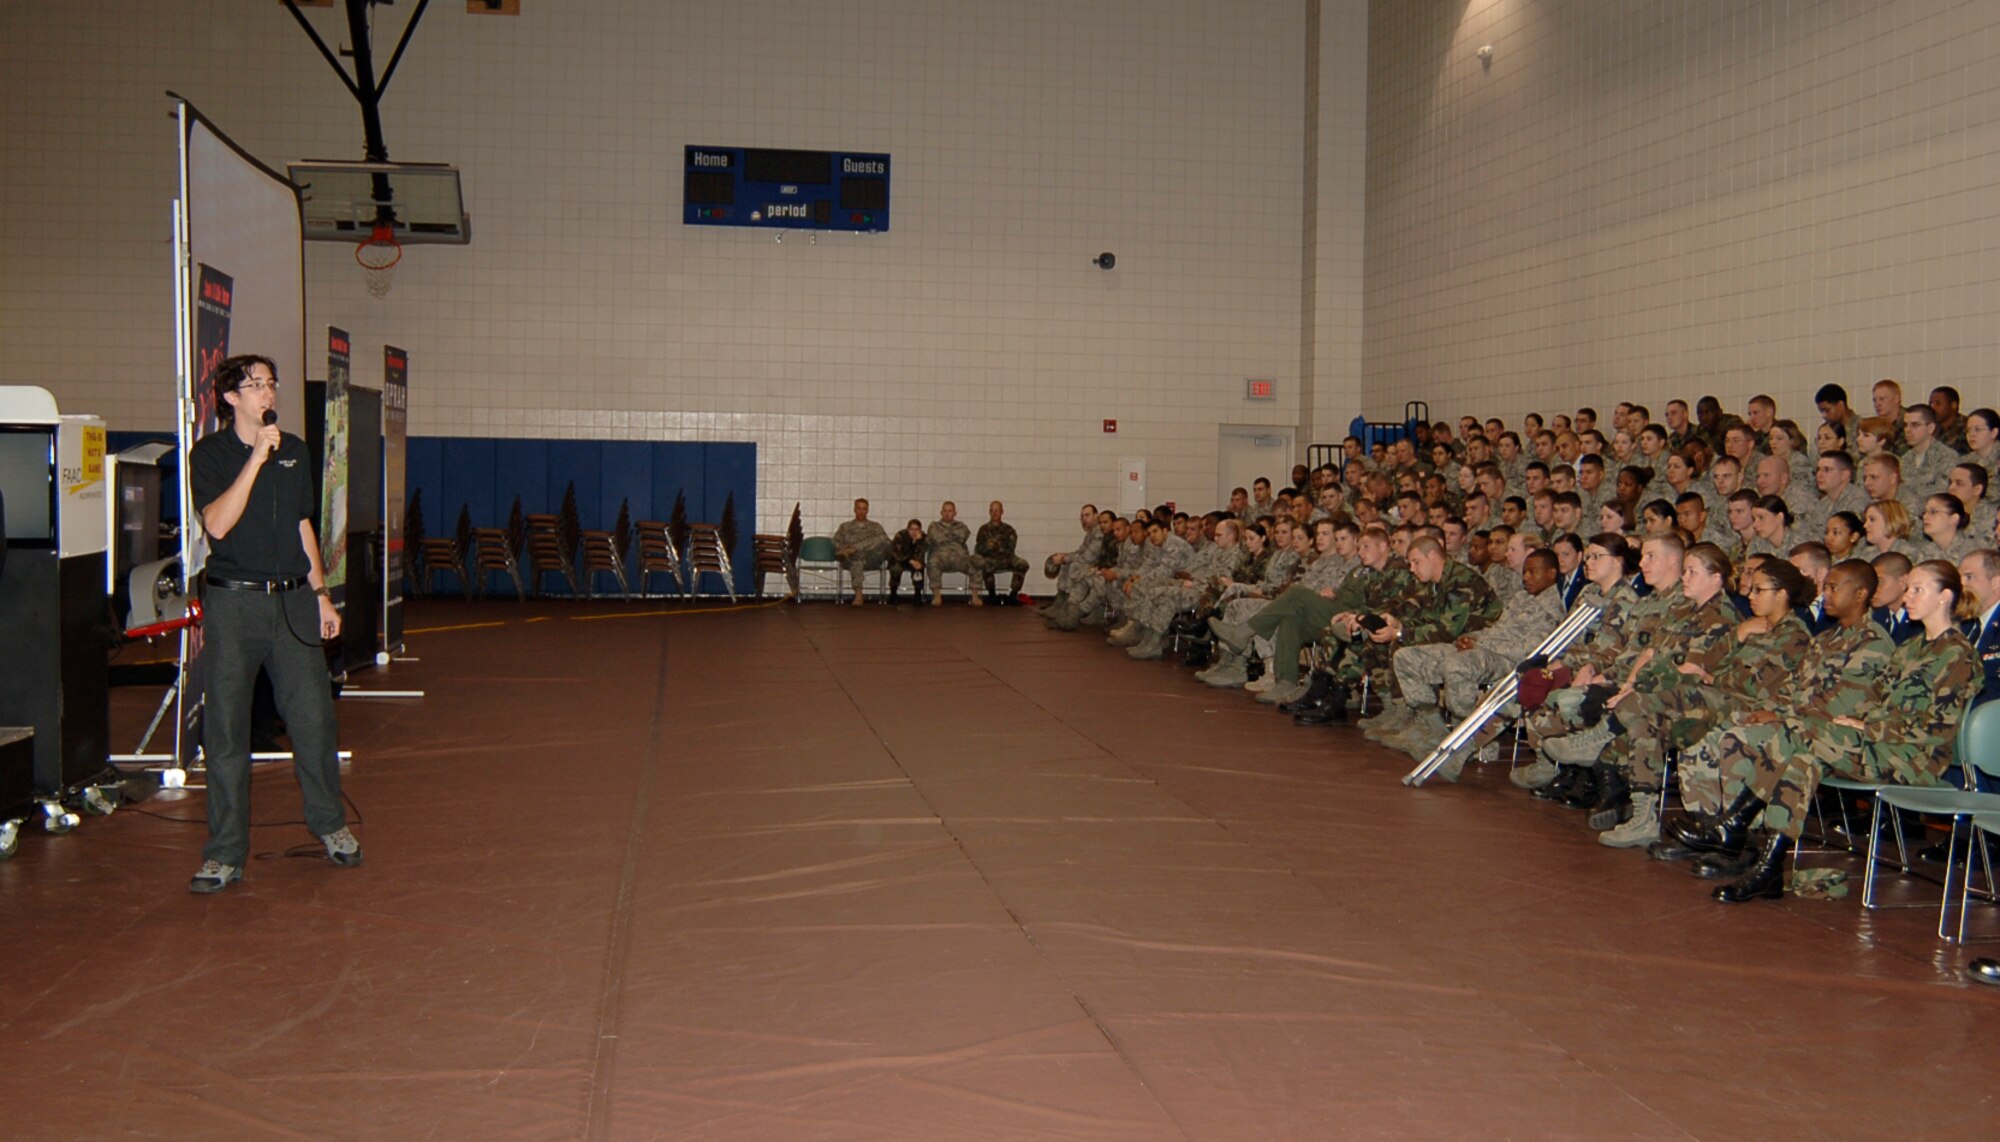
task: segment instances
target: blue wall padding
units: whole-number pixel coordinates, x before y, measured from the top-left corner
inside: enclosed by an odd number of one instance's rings
[[[469,509],[474,527],[504,527],[517,494],[524,514],[560,513],[566,489],[574,485],[579,524],[586,530],[614,528],[621,504],[628,504],[632,522],[669,519],[677,495],[685,494],[689,522],[720,523],[724,503],[733,493],[738,540],[731,554],[739,595],[751,589],[752,537],[757,527],[755,443],[546,440],[507,438],[411,437],[408,449],[409,494],[421,491],[425,530],[432,535],[446,535],[455,527],[462,506]],[[717,594],[721,586],[710,576],[703,591]],[[551,593],[560,590],[552,576],[543,583]],[[608,577],[598,587],[613,590]]]

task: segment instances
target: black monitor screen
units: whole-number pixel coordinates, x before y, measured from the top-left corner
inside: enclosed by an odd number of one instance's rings
[[[685,202],[690,205],[709,205],[724,206],[733,205],[735,200],[735,179],[729,171],[689,171],[686,175],[686,187]]]
[[[888,183],[886,179],[849,177],[843,180],[841,187],[841,207],[847,210],[886,210],[888,205]]]
[[[55,433],[50,426],[0,426],[0,497],[4,497],[6,539],[11,543],[27,545],[52,545],[54,540],[55,467],[54,455]]]
[[[825,185],[831,182],[832,157],[829,152],[749,149],[744,152],[744,179],[751,182]]]

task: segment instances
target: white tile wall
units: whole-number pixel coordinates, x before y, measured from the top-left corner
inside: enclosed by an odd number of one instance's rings
[[[1399,411],[1406,393],[1429,397],[1434,411],[1506,415],[1639,398],[1659,412],[1668,396],[1716,393],[1733,410],[1760,390],[1777,396],[1782,413],[1810,422],[1815,387],[1841,381],[1861,405],[1873,380],[1897,376],[1919,396],[1935,384],[1957,384],[1970,406],[1993,403],[2000,306],[2000,199],[1991,192],[2000,174],[2000,4],[1970,0],[1373,0],[1369,48],[1364,374],[1371,411]],[[1474,54],[1494,45],[1490,71]]]
[[[368,299],[346,246],[308,244],[308,329],[346,326],[363,362],[386,340],[413,354],[412,432],[758,441],[763,529],[778,527],[799,499],[811,528],[831,527],[855,493],[872,496],[882,517],[933,516],[938,499],[1006,498],[1030,556],[1070,542],[1077,500],[1111,498],[1121,457],[1147,456],[1152,497],[1201,504],[1213,498],[1217,423],[1297,422],[1303,314],[1322,344],[1321,375],[1359,336],[1358,271],[1343,267],[1312,312],[1302,305],[1308,266],[1357,256],[1360,220],[1361,56],[1366,0],[1326,0],[1343,75],[1320,99],[1319,240],[1303,249],[1306,4],[1296,0],[1023,0],[1001,5],[888,0],[698,4],[660,0],[525,0],[520,18],[467,17],[456,4],[433,4],[385,101],[391,155],[460,165],[476,238],[469,248],[412,247],[389,300]],[[270,0],[155,3],[0,4],[0,70],[13,152],[0,177],[0,380],[53,382],[66,407],[104,412],[116,428],[164,427],[171,419],[172,339],[166,237],[174,177],[170,87],[264,160],[360,157],[359,114],[288,15]],[[895,155],[895,231],[883,236],[788,237],[683,226],[679,220],[682,146],[692,143],[879,149]],[[1243,377],[1279,378],[1279,405],[1247,412]],[[413,6],[380,9],[382,51]],[[328,40],[345,40],[336,12],[309,13]],[[1119,255],[1110,274],[1088,264],[1101,249]]]

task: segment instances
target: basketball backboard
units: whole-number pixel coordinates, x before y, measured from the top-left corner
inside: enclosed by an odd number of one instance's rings
[[[391,209],[393,237],[400,243],[467,244],[470,239],[469,217],[464,212],[458,168],[443,163],[385,163],[303,160],[288,164],[289,176],[300,189],[305,239],[354,243],[368,238],[375,227],[383,205]]]

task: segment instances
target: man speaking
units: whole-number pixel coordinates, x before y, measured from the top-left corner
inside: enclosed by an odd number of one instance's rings
[[[244,354],[224,360],[214,373],[222,427],[202,438],[190,451],[189,478],[196,509],[211,546],[205,569],[203,668],[209,838],[201,867],[189,884],[194,893],[218,893],[239,879],[248,854],[249,762],[252,694],[260,668],[269,672],[279,712],[289,730],[307,826],[325,845],[329,859],[343,868],[361,864],[361,848],[345,822],[335,741],[335,722],[323,641],[337,637],[342,624],[326,590],[312,518],[316,506],[305,442],[275,427],[279,382],[271,359]]]

